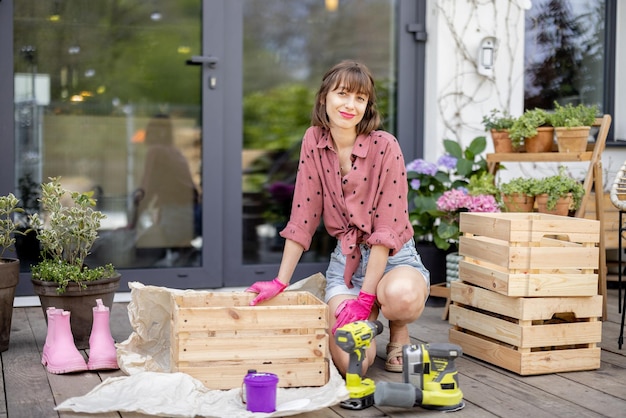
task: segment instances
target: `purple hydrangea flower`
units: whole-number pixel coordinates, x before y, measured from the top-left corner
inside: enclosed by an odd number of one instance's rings
[[[407,171],[412,171],[417,173],[422,174],[433,176],[437,173],[438,170],[436,165],[427,161],[423,159],[416,159],[406,165]]]
[[[451,170],[456,168],[457,160],[458,159],[449,154],[443,154],[438,160],[436,165],[441,166],[447,169],[447,170]]]
[[[421,183],[419,179],[412,179],[410,183],[410,187],[414,190],[419,190]]]

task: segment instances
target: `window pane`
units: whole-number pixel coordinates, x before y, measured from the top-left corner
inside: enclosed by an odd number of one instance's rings
[[[201,190],[200,175],[200,68],[184,65],[189,56],[200,54],[201,3],[196,1],[108,1],[70,0],[58,1],[14,0],[14,25],[16,177],[21,198],[43,181],[59,175],[65,188],[80,191],[95,190],[99,207],[107,216],[92,255],[87,260],[88,264],[111,262],[118,268],[198,265],[200,245],[194,193]],[[35,199],[31,210],[38,211]]]
[[[290,0],[249,0],[244,2],[244,70],[243,97],[244,121],[242,166],[243,174],[243,259],[245,264],[266,263],[278,263],[282,254],[283,240],[278,234],[288,220],[302,136],[309,125],[314,96],[325,71],[343,59],[356,59],[364,62],[372,71],[377,84],[378,103],[386,130],[394,132],[396,73],[395,46],[395,20],[396,0],[351,0],[331,1],[309,0],[296,1]],[[303,255],[303,262],[325,261],[335,245],[321,224],[309,251]],[[376,24],[372,24],[372,16],[376,16]]]
[[[525,73],[525,109],[535,108],[554,109],[554,100],[563,105],[569,103],[575,105],[582,103],[589,105],[597,104],[601,113],[605,112],[604,105],[606,101],[604,97],[605,29],[605,1],[567,0],[540,0],[532,2],[532,8],[526,12]]]

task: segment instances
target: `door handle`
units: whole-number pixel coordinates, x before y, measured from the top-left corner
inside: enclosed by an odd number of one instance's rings
[[[186,62],[187,65],[206,65],[210,68],[215,68],[219,60],[217,57],[211,56],[206,56],[196,55],[198,56],[193,56],[189,59]]]

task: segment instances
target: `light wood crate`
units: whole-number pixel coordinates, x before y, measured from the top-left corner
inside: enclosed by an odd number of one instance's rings
[[[598,282],[600,226],[598,221],[586,219],[535,213],[461,213],[459,253],[465,257],[459,264],[459,276],[463,281],[475,284],[501,294],[511,296],[589,296],[596,295],[598,290]]]
[[[322,386],[329,381],[329,363],[328,306],[311,293],[302,291],[287,291],[257,306],[249,306],[249,302],[257,295],[249,292],[200,292],[172,296],[171,345],[170,351],[171,371],[184,372],[200,380],[208,389],[228,389],[240,387],[249,369],[277,374],[279,378],[278,387]]]
[[[602,315],[602,296],[526,298],[506,296],[457,280],[451,284],[451,299],[453,303],[450,307],[449,321],[452,326],[449,333],[450,341],[461,346],[465,354],[469,355],[522,375],[531,375],[596,369],[600,367],[600,348],[595,345],[601,341],[602,324],[599,319]]]

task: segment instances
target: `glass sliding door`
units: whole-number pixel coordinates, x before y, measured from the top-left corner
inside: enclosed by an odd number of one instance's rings
[[[38,185],[52,177],[60,177],[64,187],[70,190],[94,191],[99,209],[107,216],[87,263],[95,265],[111,262],[128,277],[137,272],[152,270],[150,277],[171,275],[184,278],[178,286],[193,287],[193,281],[185,281],[186,271],[203,267],[202,214],[203,183],[202,178],[202,73],[208,68],[193,58],[203,55],[202,28],[202,1],[121,1],[58,0],[52,1],[14,0],[14,90],[15,188],[28,213],[39,211],[37,200]],[[18,247],[24,272],[39,256],[38,251],[21,243]]]
[[[122,280],[179,288],[213,288],[250,285],[253,281],[274,278],[284,245],[278,234],[289,214],[300,141],[309,123],[314,94],[326,69],[343,59],[357,59],[368,65],[374,73],[385,129],[395,133],[410,159],[421,142],[420,92],[414,93],[424,60],[413,29],[423,7],[410,0],[145,0],[90,0],[2,0],[0,7],[12,9],[12,45],[5,45],[0,52],[12,58],[9,67],[0,61],[0,68],[13,73],[14,100],[0,102],[0,112],[13,114],[9,136],[0,140],[13,155],[3,156],[0,171],[10,165],[10,177],[0,178],[0,186],[19,195],[28,211],[37,211],[38,184],[57,176],[68,189],[94,191],[100,209],[108,216],[87,264],[113,263],[122,273]],[[310,251],[306,253],[294,279],[325,270],[333,243],[321,225]],[[19,243],[23,271],[17,294],[32,294],[28,266],[37,260],[39,252]],[[410,88],[397,88],[400,79]]]

